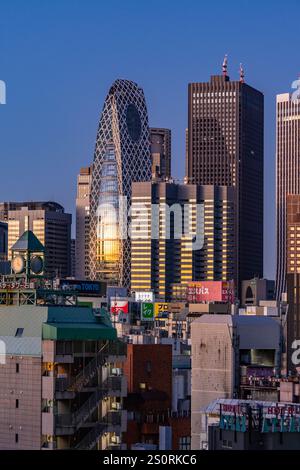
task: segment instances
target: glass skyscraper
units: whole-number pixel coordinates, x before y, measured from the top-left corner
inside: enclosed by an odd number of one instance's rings
[[[111,87],[105,101],[98,130],[92,172],[90,203],[90,246],[89,250],[90,278],[106,281],[112,285],[130,286],[130,262],[131,258],[130,241],[127,232],[129,221],[128,212],[131,202],[131,185],[133,181],[146,181],[151,180],[151,166],[150,139],[146,104],[143,91],[136,83],[126,80],[116,80]]]

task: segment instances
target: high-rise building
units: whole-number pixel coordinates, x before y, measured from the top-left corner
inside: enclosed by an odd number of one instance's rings
[[[130,240],[127,229],[128,225],[128,216],[126,206],[130,208],[131,198],[131,185],[133,181],[146,181],[151,179],[150,137],[149,133],[147,109],[143,91],[136,83],[126,80],[116,80],[111,87],[105,101],[101,117],[97,136],[92,173],[90,205],[90,237],[89,244],[90,278],[107,281],[111,284],[121,285],[128,287],[130,283]]]
[[[3,222],[0,222],[0,262],[2,261],[6,261],[8,252],[7,254],[8,232],[8,227],[7,223]]]
[[[187,286],[188,282],[200,280],[231,280],[236,278],[235,244],[234,231],[234,188],[230,187],[204,186],[199,186],[192,184],[179,184],[153,181],[132,184],[131,254],[131,287],[133,291],[153,290],[156,296],[162,299],[170,300],[174,288],[178,285],[182,287]]]
[[[285,292],[286,286],[287,256],[287,194],[300,194],[300,179],[299,175],[300,161],[300,150],[299,146],[300,126],[300,100],[293,100],[292,95],[287,93],[277,95],[276,105],[277,107],[277,117],[276,128],[277,132],[276,141],[276,223],[277,245],[277,262],[276,285],[276,298],[280,300],[282,292]],[[291,204],[295,204],[290,200]]]
[[[76,241],[75,239],[71,239],[71,255],[70,253],[71,259],[71,263],[70,276],[74,278],[75,277],[76,267]]]
[[[0,204],[0,220],[8,222],[8,259],[11,260],[11,248],[23,233],[28,230],[31,230],[45,247],[45,274],[49,277],[66,277],[71,275],[71,229],[72,215],[64,212],[64,208],[56,202],[6,202]]]
[[[90,197],[91,175],[91,167],[81,168],[77,180],[76,214],[76,242],[75,271],[76,279],[84,279],[88,278],[89,272],[89,228],[90,206]]]
[[[294,194],[288,194],[286,197],[286,264],[286,273],[300,273],[300,195]]]
[[[263,94],[244,82],[244,74],[241,68],[240,81],[231,81],[227,74],[227,61],[223,65],[223,75],[211,76],[210,82],[189,84],[188,93],[187,172],[189,182],[204,185],[224,185],[236,187],[237,278],[239,282],[256,276],[263,277],[263,152],[264,108]]]
[[[171,178],[171,130],[163,128],[150,128],[151,155],[152,161],[152,175],[156,175],[162,178]]]
[[[299,349],[300,327],[300,273],[295,272],[293,273],[287,273],[286,277],[287,289],[287,299],[288,307],[285,337],[286,335],[286,373],[289,374],[290,372],[295,373],[297,368],[299,367]],[[293,362],[293,354],[296,353],[296,358],[297,362]]]
[[[10,262],[7,261],[8,257],[8,250],[7,246],[8,242],[8,224],[4,222],[0,222],[0,274],[8,274],[10,271]]]
[[[287,374],[291,371],[295,373],[295,367],[299,364],[293,364],[292,358],[295,348],[293,349],[293,342],[299,340],[300,336],[300,194],[288,194],[286,197],[286,224],[285,228],[286,250],[286,281],[286,285],[288,308],[287,318],[286,341],[286,356]],[[298,127],[298,122],[294,125]],[[277,291],[278,296],[281,291]]]

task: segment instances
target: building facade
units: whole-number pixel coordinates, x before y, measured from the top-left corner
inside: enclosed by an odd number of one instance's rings
[[[8,261],[8,224],[4,222],[0,222],[0,274],[8,274],[10,271],[10,264]]]
[[[234,233],[234,187],[199,186],[191,184],[179,184],[153,181],[142,183],[133,183],[132,187],[131,262],[131,291],[148,290],[153,290],[156,297],[166,300],[170,299],[177,285],[185,288],[189,282],[200,280],[231,280],[236,278],[235,244]]]
[[[237,270],[237,278],[239,282],[256,276],[263,277],[263,173],[264,155],[263,151],[264,113],[264,102],[262,93],[245,83],[242,75],[240,81],[231,81],[227,74],[226,65],[222,75],[211,76],[210,82],[200,83],[190,83],[188,89],[188,121],[187,144],[187,159],[186,168],[189,182],[204,185],[221,185],[234,186],[236,190],[236,226],[237,242],[236,246]]]
[[[300,273],[287,273],[286,277],[287,287],[287,296],[288,310],[287,315],[286,330],[285,334],[286,338],[286,364],[287,368],[286,372],[287,374],[291,372],[295,373],[297,367],[299,367],[300,360],[299,359],[299,354],[297,353],[300,336]]]
[[[150,128],[151,155],[152,161],[152,175],[157,175],[163,179],[171,177],[171,130],[163,128]]]
[[[214,401],[206,408],[205,421],[207,422],[208,450],[212,451],[225,450],[246,450],[250,451],[275,450],[297,450],[299,446],[299,406],[290,402],[280,402],[275,404],[271,401],[219,399]]]
[[[136,181],[146,181],[151,179],[150,139],[147,110],[143,91],[136,83],[126,80],[116,80],[110,89],[105,101],[101,117],[96,141],[96,145],[92,170],[90,216],[90,235],[89,246],[90,278],[107,281],[111,284],[130,286],[130,267],[131,247],[127,229],[128,225],[128,217],[127,210],[130,206],[131,200],[131,182]]]
[[[76,251],[75,260],[75,276],[79,279],[84,279],[88,278],[89,272],[89,228],[90,206],[90,197],[91,175],[91,167],[81,168],[77,180],[76,214],[76,240],[75,253]]]
[[[279,300],[283,291],[285,293],[286,285],[286,275],[287,269],[291,268],[291,264],[287,266],[287,194],[300,195],[300,180],[299,176],[300,154],[299,144],[300,126],[300,100],[293,100],[289,93],[277,95],[276,104],[277,115],[276,124],[276,225],[277,249],[276,295]],[[296,199],[290,199],[289,202],[290,213],[289,217],[291,223],[293,216],[292,214],[296,207],[297,203]],[[296,250],[291,250],[289,246],[289,263],[291,263],[291,252]],[[294,269],[296,269],[297,264],[295,259]],[[288,238],[292,238],[289,233]],[[295,242],[297,238],[295,234]]]
[[[11,248],[23,233],[28,230],[31,230],[45,247],[45,274],[49,277],[66,277],[71,275],[71,228],[72,218],[71,214],[67,214],[62,206],[54,202],[9,202],[0,204],[0,220],[5,220],[8,224],[8,259],[11,260]]]
[[[3,222],[0,222],[0,261],[6,261],[7,259],[7,254],[8,250],[7,246],[8,240],[8,227],[7,223]]]
[[[286,273],[300,273],[300,195],[294,194],[288,194],[286,197]]]
[[[241,306],[258,306],[260,301],[264,301],[273,300],[275,297],[275,281],[266,279],[252,278],[254,279],[246,280],[242,281],[241,296]]]
[[[282,333],[280,325],[276,320],[268,317],[253,317],[234,315],[216,315],[206,314],[192,321],[191,328],[192,362],[192,398],[191,402],[192,414],[191,422],[192,430],[192,450],[203,449],[207,446],[206,424],[203,418],[203,409],[213,401],[222,398],[250,398],[254,400],[263,400],[278,401],[278,383],[275,378],[279,375],[281,364],[281,351]]]
[[[124,401],[124,405],[127,411],[128,420],[127,431],[123,436],[123,441],[127,446],[127,450],[134,449],[137,443],[152,444],[154,449],[177,450],[190,450],[190,410],[174,410],[173,402],[178,403],[183,393],[183,378],[180,374],[174,375],[173,364],[176,360],[172,354],[172,344],[127,344],[127,360],[124,365],[124,373],[127,379],[128,393]],[[168,447],[163,447],[162,430],[169,434],[170,438]]]
[[[95,317],[92,308],[71,306],[41,306],[35,305],[31,304],[0,305],[0,314],[1,348],[4,344],[4,361],[0,368],[0,447],[4,450],[96,449],[100,450],[121,448],[121,435],[126,429],[126,413],[123,408],[123,398],[126,394],[126,380],[122,374],[122,365],[126,357],[126,346],[118,342],[114,329],[105,315]]]

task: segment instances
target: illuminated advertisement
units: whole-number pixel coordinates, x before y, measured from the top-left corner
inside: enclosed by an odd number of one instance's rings
[[[298,405],[278,403],[272,406],[264,405],[263,402],[259,402],[253,401],[253,403],[233,405],[220,404],[221,411],[219,425],[220,429],[243,432],[249,430],[251,422],[251,428],[263,433],[300,433],[300,406]]]
[[[165,318],[168,316],[169,310],[169,304],[167,303],[155,303],[155,317],[158,318]]]
[[[234,285],[233,281],[196,281],[188,284],[187,289],[187,298],[188,302],[192,303],[205,302],[211,302],[216,301],[234,303]]]
[[[141,320],[144,321],[154,321],[154,304],[149,302],[143,302],[141,305]]]
[[[113,300],[112,298],[111,303],[110,311],[112,315],[119,315],[120,313],[127,314],[128,314],[129,309],[128,306],[128,300],[114,299]]]
[[[135,294],[135,301],[138,302],[153,302],[154,300],[154,293],[151,291],[136,291]]]

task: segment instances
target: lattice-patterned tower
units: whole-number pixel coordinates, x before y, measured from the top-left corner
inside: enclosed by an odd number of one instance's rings
[[[136,83],[126,80],[116,80],[110,89],[105,101],[98,130],[92,172],[90,208],[90,247],[89,252],[90,278],[103,280],[111,284],[130,286],[130,266],[131,258],[129,236],[124,236],[129,220],[126,215],[125,223],[120,214],[121,198],[126,197],[128,210],[131,204],[131,182],[136,181],[146,181],[151,179],[151,167],[150,144],[147,109],[143,91]]]

